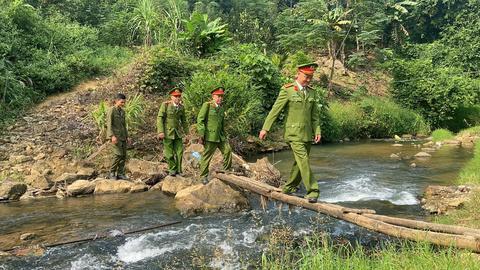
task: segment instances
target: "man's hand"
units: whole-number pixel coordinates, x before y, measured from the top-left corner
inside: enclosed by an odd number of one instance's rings
[[[159,133],[158,137],[161,141],[162,140],[165,138],[165,134],[163,133]]]
[[[268,132],[265,130],[261,130],[259,134],[259,139],[264,140],[266,137]]]
[[[111,139],[112,144],[117,144],[118,140],[116,136],[112,136]]]
[[[320,142],[321,138],[321,136],[322,135],[319,134],[315,135],[314,143],[315,142],[316,143]]]

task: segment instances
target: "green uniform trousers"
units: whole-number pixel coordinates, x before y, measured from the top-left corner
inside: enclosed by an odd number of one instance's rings
[[[231,167],[232,163],[232,152],[229,143],[226,141],[214,142],[206,141],[204,145],[204,150],[201,158],[200,165],[201,177],[207,177],[209,172],[209,165],[212,158],[217,148],[219,149],[223,156],[223,169],[228,171]]]
[[[309,157],[311,146],[311,142],[290,142],[290,146],[292,150],[295,160],[291,172],[290,178],[283,188],[283,192],[294,192],[302,179],[304,185],[306,189],[306,193],[305,198],[318,198],[319,194],[319,189],[317,181],[313,177],[309,162]]]
[[[112,147],[113,161],[109,171],[112,173],[117,173],[117,175],[124,175],[125,173],[125,164],[127,156],[127,142],[123,140],[118,140],[117,144],[112,144],[111,149]]]
[[[166,139],[163,139],[163,144],[164,148],[163,149],[164,157],[168,165],[169,172],[172,173],[181,173],[182,171],[182,166],[183,150],[184,150],[183,146],[183,142],[182,138],[168,139],[164,138]]]

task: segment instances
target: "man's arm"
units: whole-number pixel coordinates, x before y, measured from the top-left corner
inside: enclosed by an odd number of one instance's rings
[[[262,130],[267,131],[269,131],[274,122],[278,117],[279,115],[286,105],[288,101],[288,95],[286,90],[282,89],[279,94],[273,106],[266,119],[262,128]]]
[[[188,122],[187,124],[185,109],[183,109],[181,114],[180,117],[181,124],[183,131],[185,135],[188,135]]]
[[[205,135],[206,125],[205,121],[207,120],[207,116],[209,108],[209,103],[204,103],[201,108],[199,113],[197,117],[197,130],[201,138],[204,138]]]
[[[165,133],[164,118],[165,120],[166,112],[166,108],[165,103],[162,103],[162,104],[157,115],[157,122],[156,120],[157,128],[157,132],[158,134]]]
[[[106,123],[107,127],[106,136],[110,139],[113,135],[114,137],[113,128],[113,107],[112,107],[108,109],[106,117]]]
[[[320,115],[319,106],[318,95],[315,95],[315,100],[312,109],[312,128],[315,135],[315,143],[317,143],[320,141],[321,137]]]

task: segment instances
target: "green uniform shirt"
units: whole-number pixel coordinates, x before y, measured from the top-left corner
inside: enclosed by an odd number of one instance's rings
[[[320,121],[318,105],[318,100],[315,92],[311,88],[307,88],[305,94],[293,83],[283,86],[272,108],[265,121],[262,129],[268,131],[283,109],[286,108],[287,112],[284,137],[286,141],[295,142],[311,142],[313,139],[313,135],[321,134],[320,125]]]
[[[226,140],[224,129],[224,120],[225,112],[223,106],[218,106],[212,101],[210,102],[205,102],[202,106],[198,115],[197,120],[197,129],[199,134],[205,141],[214,142],[221,142]]]
[[[157,133],[164,133],[166,139],[174,139],[183,137],[187,130],[187,125],[185,113],[184,106],[180,104],[176,106],[170,101],[166,101],[168,102],[163,102],[158,113],[157,118]]]
[[[106,133],[107,139],[109,139],[113,136],[117,137],[118,140],[124,141],[127,139],[128,135],[126,124],[125,116],[125,112],[122,108],[118,108],[114,106],[113,106],[108,110],[106,120],[107,127],[107,131]]]

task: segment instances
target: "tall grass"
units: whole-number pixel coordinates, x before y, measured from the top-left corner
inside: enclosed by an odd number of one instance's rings
[[[262,269],[280,270],[281,269],[316,269],[335,270],[339,269],[360,270],[372,269],[376,270],[387,269],[423,269],[427,270],[436,269],[442,269],[449,270],[456,269],[460,270],[467,269],[480,269],[478,258],[466,251],[460,251],[452,248],[444,249],[436,249],[432,246],[426,243],[419,243],[403,242],[400,244],[389,243],[380,248],[376,248],[372,250],[367,249],[361,246],[353,246],[348,244],[334,245],[328,239],[322,238],[310,238],[300,247],[292,250],[285,256],[278,256],[274,253],[265,252],[262,257]]]
[[[454,138],[454,134],[450,131],[446,129],[438,129],[434,131],[433,131],[431,135],[434,142],[437,142],[446,140],[450,140]]]
[[[480,185],[480,141],[475,144],[474,152],[474,156],[465,166],[461,171],[458,180],[457,178],[457,183],[460,184],[475,184]]]
[[[323,129],[322,133],[327,141],[337,141],[346,138],[354,139],[359,138],[387,138],[399,134],[428,134],[430,130],[428,125],[421,115],[409,109],[402,108],[401,106],[388,99],[370,97],[366,97],[354,102],[332,102],[329,106],[326,119],[322,125]]]

